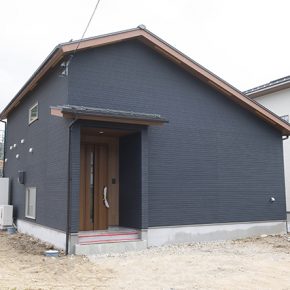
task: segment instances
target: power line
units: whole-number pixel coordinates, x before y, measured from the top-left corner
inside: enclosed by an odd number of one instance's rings
[[[100,0],[98,0],[92,14],[86,27],[83,33],[81,38],[78,43],[76,48],[73,54],[74,55],[79,47],[79,46],[85,35],[85,34],[87,31],[92,20],[97,9],[100,2]]]

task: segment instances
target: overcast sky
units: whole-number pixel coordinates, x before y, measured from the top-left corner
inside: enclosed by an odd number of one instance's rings
[[[277,0],[273,1],[263,0],[165,0],[101,0],[97,11],[86,35],[88,37],[135,27],[142,23],[151,31],[180,50],[199,63],[239,89],[244,90],[290,74],[290,59],[289,55],[290,47],[289,33],[290,23],[290,1]],[[48,1],[30,0],[20,0],[6,1],[2,0],[0,6],[0,109],[3,109],[51,51],[58,43],[80,38],[96,4],[97,0],[52,0]]]

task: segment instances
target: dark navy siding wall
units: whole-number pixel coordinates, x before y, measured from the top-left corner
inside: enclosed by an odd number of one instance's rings
[[[255,116],[210,87],[138,41],[129,41],[110,46],[101,47],[78,54],[74,58],[71,64],[69,82],[69,104],[161,114],[170,121],[162,127],[150,127],[148,131],[148,185],[148,202],[149,226],[252,221],[275,220],[285,219],[285,204],[282,143],[280,133]],[[277,201],[273,203],[269,203],[270,196],[275,196]]]
[[[16,218],[25,219],[25,188],[30,186],[37,187],[36,223],[65,231],[66,219],[67,169],[67,123],[61,118],[51,116],[49,106],[63,104],[67,102],[67,78],[58,77],[57,72],[51,72],[45,81],[44,81],[22,102],[18,106],[8,117],[7,136],[7,149],[6,156],[8,159],[5,169],[5,175],[11,178],[12,194],[12,201],[14,208]],[[30,107],[38,101],[39,111],[39,119],[30,125],[28,125],[28,112]],[[26,185],[20,185],[17,181],[17,174],[18,170],[24,170],[26,173]],[[15,143],[18,146],[14,149],[9,151],[9,146]],[[33,148],[33,154],[28,152],[29,148]],[[18,160],[15,158],[16,154],[21,154]],[[24,144],[20,143],[21,138],[25,140]]]
[[[119,184],[120,188],[119,193],[119,216],[120,226],[138,228],[142,228],[142,208],[141,177],[141,134],[139,133],[134,134],[122,137],[119,142],[119,180]]]

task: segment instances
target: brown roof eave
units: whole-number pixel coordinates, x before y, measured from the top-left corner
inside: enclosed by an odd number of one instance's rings
[[[83,50],[83,49],[95,47],[129,39],[140,36],[141,28],[136,28],[128,30],[109,34],[102,36],[90,38],[86,39],[81,42],[77,41],[64,43],[58,45],[55,48],[42,63],[20,90],[16,95],[9,103],[0,114],[0,120],[6,119],[10,111],[14,109],[20,102],[24,96],[36,86],[38,81],[43,77],[48,70],[56,65],[62,58],[66,54],[73,52],[77,49],[77,51]]]
[[[109,44],[115,43],[120,41],[124,41],[128,39],[131,39],[139,37],[142,34],[139,32],[143,31],[138,28],[134,29],[132,29],[117,33],[109,34],[103,36],[90,38],[84,40],[80,42],[78,41],[61,44],[62,49],[64,53],[69,53],[74,52],[77,48],[77,51],[102,46]]]
[[[20,90],[16,95],[3,110],[0,114],[0,118],[1,120],[6,119],[11,110],[13,110],[21,101],[23,97],[37,86],[39,80],[45,75],[47,71],[55,66],[60,60],[63,56],[63,51],[61,46],[57,46],[49,55],[43,62],[29,79],[23,86]]]
[[[237,89],[202,66],[194,61],[190,58],[146,29],[137,29],[124,32],[121,38],[119,34],[106,36],[105,39],[101,38],[93,38],[81,43],[78,49],[84,49],[98,46],[127,39],[131,39],[135,37],[142,37],[141,40],[154,49],[184,68],[191,71],[196,76],[221,92],[231,99],[245,108],[251,111],[267,122],[273,125],[284,134],[287,132],[290,134],[290,128],[281,130],[280,124],[284,127],[284,122],[280,118],[275,116],[271,113],[245,95]],[[64,52],[68,53],[74,51],[76,48],[78,43],[69,44],[64,44],[63,48]],[[273,117],[276,119],[273,122]]]
[[[57,47],[29,80],[16,96],[3,111],[0,115],[1,120],[2,119],[6,118],[10,111],[17,106],[23,97],[36,86],[39,80],[44,76],[46,72],[60,61],[64,55],[75,51],[75,49],[80,50],[91,48],[126,40],[129,39],[138,38],[147,43],[148,45],[179,65],[200,79],[221,92],[226,96],[266,121],[278,129],[283,134],[290,135],[290,125],[286,124],[278,117],[263,107],[223,80],[188,57],[149,31],[143,28],[138,28],[82,40],[80,43],[78,41],[61,44],[61,45]]]
[[[290,126],[273,113],[262,106],[222,79],[213,73],[197,63],[182,53],[153,34],[154,33],[149,32],[151,42],[159,45],[159,47],[165,51],[165,56],[170,54],[170,58],[174,57],[179,64],[184,67],[184,64],[188,70],[194,71],[194,75],[196,76],[218,90],[229,98],[235,102],[239,104],[246,109],[251,111],[261,118],[275,127],[285,135],[290,135]],[[161,44],[157,43],[153,39],[157,39]]]

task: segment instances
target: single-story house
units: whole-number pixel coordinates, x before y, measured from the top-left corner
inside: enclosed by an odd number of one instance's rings
[[[82,254],[114,251],[118,248],[128,249],[175,243],[205,240],[236,238],[267,233],[285,232],[286,213],[283,162],[283,137],[290,135],[290,125],[149,31],[143,25],[138,28],[61,44],[55,48],[2,112],[0,118],[7,119],[6,160],[3,174],[11,179],[11,198],[18,230],[36,236],[72,253]]]
[[[289,123],[290,121],[290,76],[285,76],[285,77],[277,79],[250,89],[244,92],[247,96],[256,101],[268,109],[272,111],[285,121]],[[290,220],[290,139],[285,140],[283,143],[284,159],[285,190],[286,196],[287,219],[288,221],[288,230],[290,230],[289,222]]]

